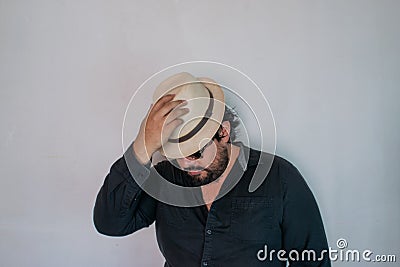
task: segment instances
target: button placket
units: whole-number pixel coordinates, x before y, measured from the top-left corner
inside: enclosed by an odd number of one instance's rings
[[[205,235],[205,239],[203,251],[202,262],[202,266],[210,266],[210,262],[212,251],[212,231],[215,219],[212,212],[213,208],[211,208],[207,218],[206,225],[205,230],[206,228]]]

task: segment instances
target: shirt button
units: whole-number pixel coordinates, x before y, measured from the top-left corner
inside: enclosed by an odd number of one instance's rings
[[[209,235],[213,234],[211,233],[213,232],[209,229],[205,232]]]
[[[203,264],[203,266],[208,266],[208,262],[206,261],[204,261]]]

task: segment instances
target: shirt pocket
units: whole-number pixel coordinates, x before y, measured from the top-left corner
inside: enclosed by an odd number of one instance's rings
[[[273,199],[265,197],[233,197],[231,204],[231,233],[234,238],[244,241],[267,241],[273,238],[274,232],[273,230],[274,226]]]
[[[168,225],[177,227],[181,227],[187,222],[188,216],[188,208],[184,207],[179,207],[170,205],[163,203],[159,203],[157,209],[157,221],[162,222],[160,223],[165,223]]]

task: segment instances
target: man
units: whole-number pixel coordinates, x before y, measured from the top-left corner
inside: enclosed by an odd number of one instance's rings
[[[176,150],[167,150],[175,145],[171,140],[175,130],[185,123],[182,118],[191,111],[184,105],[189,101],[177,100],[176,95],[169,93],[158,97],[143,121],[136,139],[121,158],[113,164],[97,197],[94,212],[94,222],[98,232],[112,236],[121,236],[128,235],[155,222],[157,239],[160,249],[166,260],[165,266],[286,266],[286,262],[290,261],[290,266],[330,266],[330,262],[324,250],[328,249],[325,233],[318,207],[310,190],[299,172],[292,164],[278,156],[273,157],[272,165],[263,182],[254,192],[248,192],[249,185],[258,167],[263,164],[259,159],[272,158],[269,154],[246,147],[240,142],[235,142],[235,129],[237,125],[235,114],[226,107],[218,126],[201,146],[200,150],[193,153],[193,142],[187,142],[187,148],[183,146],[184,156],[163,161],[150,168],[151,158],[155,152],[160,151],[169,158]],[[188,187],[198,187],[204,205],[183,207],[164,203],[156,197],[149,195],[142,184],[138,186],[138,180],[155,181],[158,174],[176,185]],[[157,183],[148,183],[157,188]],[[210,114],[218,113],[215,108]],[[239,179],[235,180],[239,173]]]

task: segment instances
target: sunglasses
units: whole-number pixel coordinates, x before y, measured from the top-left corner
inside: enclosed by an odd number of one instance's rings
[[[214,138],[212,139],[202,148],[198,151],[188,156],[187,157],[187,158],[194,159],[195,159],[195,160],[203,157],[203,152],[204,154],[205,149],[213,143]]]

